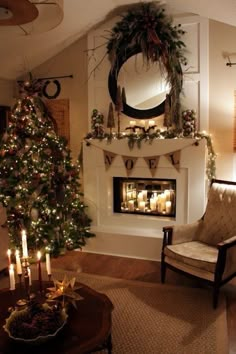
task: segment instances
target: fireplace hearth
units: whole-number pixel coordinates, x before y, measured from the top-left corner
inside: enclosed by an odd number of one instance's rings
[[[170,217],[175,217],[176,203],[176,181],[167,179],[135,178],[113,177],[113,190],[114,212],[117,213],[140,214],[153,216]]]

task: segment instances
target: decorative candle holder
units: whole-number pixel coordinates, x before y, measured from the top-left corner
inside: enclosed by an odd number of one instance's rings
[[[30,284],[29,267],[30,263],[29,265],[28,257],[24,257],[23,259],[22,257],[22,263],[23,273],[24,274],[18,274],[20,282],[20,287],[21,285],[21,279],[22,275],[23,275],[24,279],[25,293],[26,297],[18,300],[17,303],[18,306],[25,306],[34,296],[34,294],[31,294],[30,291]]]

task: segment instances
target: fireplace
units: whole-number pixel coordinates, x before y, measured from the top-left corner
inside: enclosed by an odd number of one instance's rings
[[[83,179],[85,203],[88,207],[88,213],[92,220],[92,230],[97,236],[89,239],[84,249],[89,252],[124,256],[154,260],[160,259],[163,235],[162,228],[166,226],[179,225],[194,222],[202,216],[205,209],[206,195],[206,142],[202,140],[196,145],[194,139],[186,139],[158,139],[151,142],[143,142],[141,148],[135,146],[131,150],[125,139],[114,139],[110,142],[93,139],[83,143]],[[151,212],[150,200],[164,194],[165,198],[162,203],[163,208],[157,206],[157,210]],[[151,157],[156,155],[160,156],[156,170],[151,172],[145,158]],[[124,163],[128,156],[137,158],[133,172],[128,174],[127,167]],[[177,168],[168,157],[175,150],[180,150],[180,164]],[[134,198],[134,209],[142,198],[147,208],[143,210],[131,210]],[[172,210],[166,214],[166,205],[168,193],[172,193],[171,206]],[[111,164],[106,164],[105,156],[109,151]],[[114,195],[114,188],[118,195]],[[147,190],[147,205],[145,200],[146,196]]]
[[[163,217],[175,217],[176,211],[176,180],[172,179],[131,178],[117,177],[113,177],[113,208],[115,213],[121,213],[138,214]]]

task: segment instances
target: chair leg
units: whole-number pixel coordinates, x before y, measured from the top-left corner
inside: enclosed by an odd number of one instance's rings
[[[213,308],[216,309],[218,304],[219,292],[219,288],[218,286],[214,286],[213,291]]]
[[[164,261],[162,261],[161,264],[161,283],[165,283],[166,271],[166,265]]]

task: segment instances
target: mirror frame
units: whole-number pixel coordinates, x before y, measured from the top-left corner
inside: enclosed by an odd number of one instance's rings
[[[108,87],[111,98],[115,106],[116,104],[117,91],[118,87],[117,80],[119,72],[122,66],[129,58],[142,52],[140,47],[135,46],[126,49],[124,53],[119,54],[115,63],[113,69],[110,70],[108,80]],[[152,108],[146,109],[140,110],[142,109],[137,109],[127,104],[122,97],[123,103],[123,108],[122,113],[130,117],[138,119],[145,119],[157,117],[165,113],[165,100],[160,104]]]

